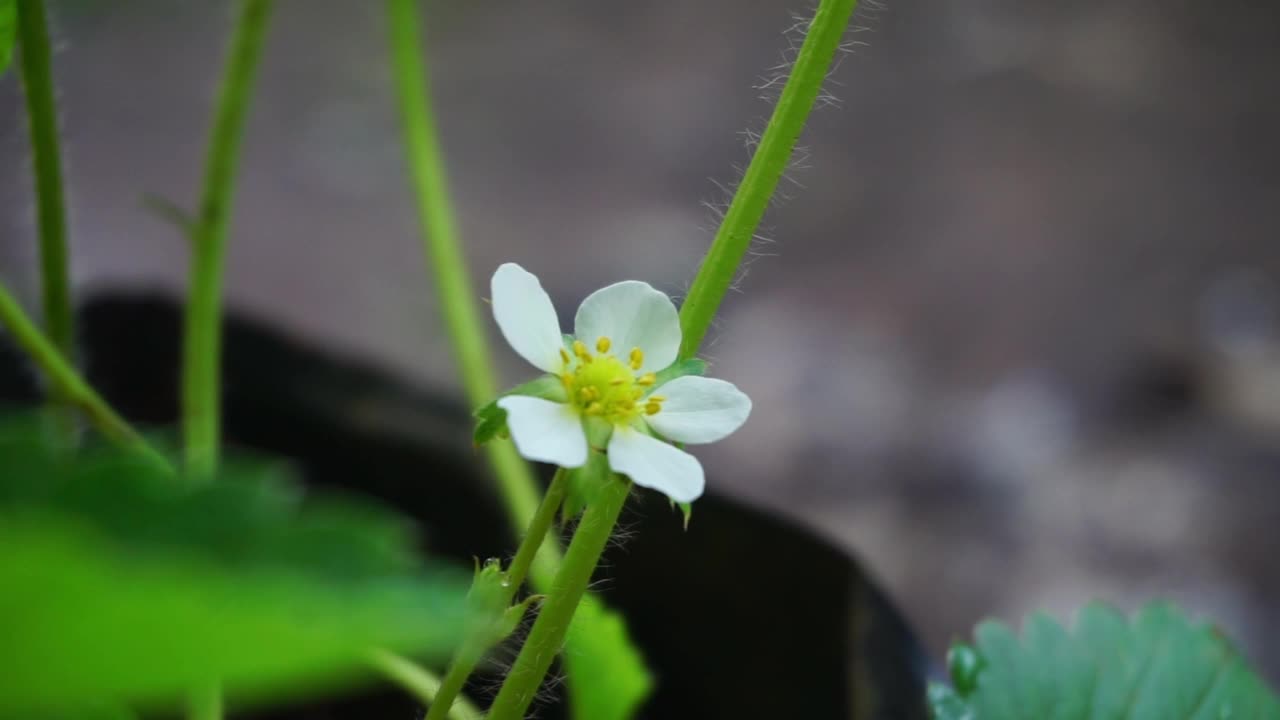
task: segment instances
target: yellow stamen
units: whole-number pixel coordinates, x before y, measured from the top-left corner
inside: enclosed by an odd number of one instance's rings
[[[656,373],[646,373],[637,379],[636,383],[642,386],[649,386],[656,383]]]
[[[599,353],[607,353],[611,346],[611,339],[603,336],[597,339],[596,348]]]
[[[629,356],[629,361],[630,367],[634,370],[639,370],[643,364],[644,354],[638,347],[631,349]]]
[[[585,412],[589,415],[599,415],[603,414],[603,407],[601,403],[597,402],[593,402],[586,408]]]
[[[585,360],[590,357],[586,345],[580,340],[575,340],[572,345],[573,353],[579,358]]]
[[[650,415],[654,415],[658,413],[661,409],[660,403],[656,402],[650,402],[645,405],[645,410],[646,414]]]
[[[570,356],[567,351],[563,347],[559,351],[560,356],[564,364],[569,364],[571,360]]]
[[[667,399],[663,396],[654,395],[647,399],[651,402],[655,402],[660,403]]]

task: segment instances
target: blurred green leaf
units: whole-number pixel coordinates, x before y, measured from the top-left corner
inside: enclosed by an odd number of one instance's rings
[[[637,650],[629,638],[624,617],[619,613],[609,609],[594,595],[586,595],[578,607],[567,636],[564,657],[567,673],[573,680],[568,686],[572,717],[578,720],[627,720],[635,716],[641,704],[652,690],[653,680]]]
[[[16,0],[0,0],[0,76],[6,71],[11,63],[16,42],[17,28],[17,9]]]
[[[1021,639],[1007,626],[994,622],[981,623],[975,632],[976,647],[951,653],[951,675],[966,679],[953,690],[939,686],[931,688],[929,698],[936,720],[1026,720],[1030,718],[1136,720],[1271,720],[1280,717],[1280,702],[1222,635],[1212,627],[1191,624],[1171,605],[1157,603],[1146,607],[1129,620],[1116,611],[1099,604],[1087,605],[1080,613],[1073,634],[1045,615],[1034,615],[1024,627]]]
[[[372,646],[423,655],[448,653],[465,626],[466,576],[460,573],[427,572],[415,555],[411,528],[394,513],[351,499],[332,499],[303,504],[300,490],[277,465],[245,460],[229,463],[215,482],[194,487],[111,448],[90,448],[72,457],[42,443],[40,424],[30,418],[0,420],[0,702],[0,715],[77,709],[103,702],[158,704],[174,701],[190,686],[218,677],[234,698],[259,698],[350,679],[359,673]]]

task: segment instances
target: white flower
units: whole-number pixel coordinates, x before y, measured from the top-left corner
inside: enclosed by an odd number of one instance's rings
[[[554,307],[536,277],[514,263],[500,265],[491,281],[494,318],[513,350],[536,367],[559,378],[565,390],[565,402],[518,395],[505,396],[496,402],[506,412],[509,431],[519,452],[528,459],[575,469],[587,463],[590,426],[606,428],[608,458],[609,466],[638,485],[658,490],[677,502],[690,502],[702,494],[705,483],[702,465],[692,456],[662,439],[691,444],[714,442],[732,433],[744,423],[752,407],[749,398],[729,382],[687,374],[660,385],[656,374],[675,362],[682,337],[677,312],[669,297],[644,282],[623,281],[596,291],[584,300],[575,316],[575,340],[566,344]],[[606,442],[598,431],[591,438]]]

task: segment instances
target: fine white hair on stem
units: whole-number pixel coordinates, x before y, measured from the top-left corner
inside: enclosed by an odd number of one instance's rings
[[[780,60],[763,73],[753,88],[761,99],[771,104],[777,104],[816,13],[814,6],[806,13],[792,12],[791,23],[782,33],[785,45],[780,51]],[[846,36],[838,45],[836,55],[827,71],[821,88],[814,102],[813,110],[842,107],[842,102],[830,88],[841,84],[832,78],[847,56],[869,43],[854,36],[873,31],[872,24],[886,7],[882,0],[862,0],[858,5]],[[803,171],[811,167],[812,151],[808,146],[797,144],[792,151],[778,185],[769,201],[769,209],[794,199],[795,194],[806,189],[799,177]],[[729,289],[739,292],[752,264],[760,258],[778,256],[777,246],[772,229],[763,224],[753,231],[752,241]],[[714,226],[708,229],[713,236],[724,219],[740,180],[745,175],[745,167],[736,163],[731,166],[734,177],[740,179],[730,182],[710,180],[718,193],[713,198],[702,202]],[[749,159],[758,148],[763,131],[749,128],[739,133]],[[760,250],[765,245],[773,246],[767,251]],[[708,339],[714,341],[714,333],[708,333]],[[711,331],[718,324],[713,319]]]

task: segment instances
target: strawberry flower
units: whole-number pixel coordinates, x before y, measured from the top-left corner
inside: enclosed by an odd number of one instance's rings
[[[556,311],[537,278],[519,266],[508,262],[495,271],[490,285],[494,317],[505,339],[522,358],[559,381],[550,397],[513,394],[500,398],[496,405],[507,413],[507,427],[519,453],[527,459],[572,468],[584,466],[592,449],[606,453],[611,470],[628,476],[635,484],[662,492],[675,502],[690,502],[702,494],[705,484],[703,468],[696,458],[670,443],[700,444],[721,440],[743,425],[751,410],[751,399],[727,381],[673,372],[682,336],[677,311],[669,297],[643,281],[623,281],[589,294],[576,313],[572,340],[562,335]]]

